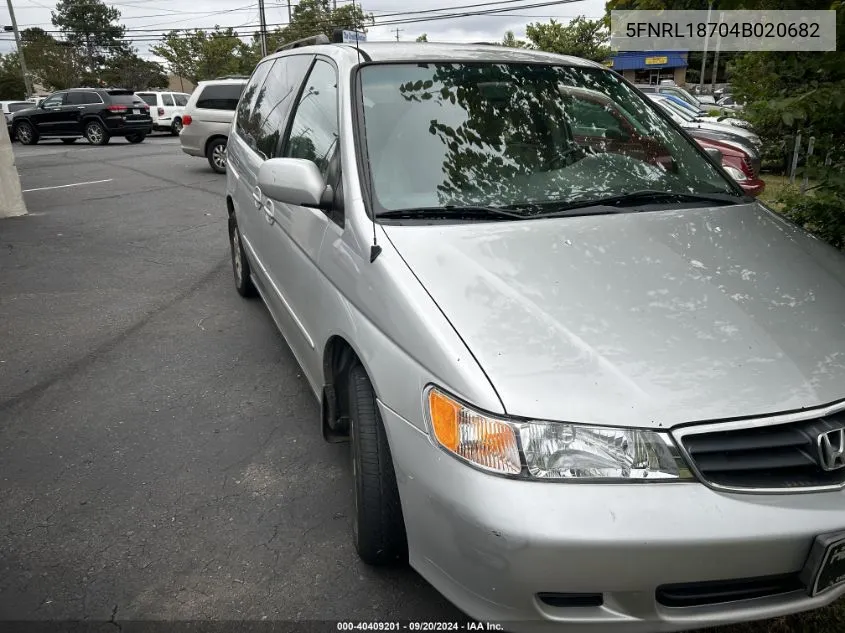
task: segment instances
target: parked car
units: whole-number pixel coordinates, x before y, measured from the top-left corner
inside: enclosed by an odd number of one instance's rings
[[[708,107],[715,106],[716,102],[713,95],[707,94],[696,94],[695,97],[704,107]]]
[[[230,128],[238,102],[246,84],[246,78],[226,78],[199,82],[191,96],[182,116],[183,128],[179,136],[182,150],[192,156],[205,157],[213,170],[218,173],[226,173],[226,146]]]
[[[178,135],[182,128],[182,114],[191,95],[185,93],[173,92],[143,91],[134,93],[150,105],[150,112],[153,119],[153,131],[168,131],[173,135]]]
[[[151,131],[152,123],[148,105],[130,91],[122,89],[76,88],[53,93],[38,105],[16,112],[14,118],[14,133],[20,142],[27,145],[36,144],[40,139],[57,138],[66,143],[72,143],[84,136],[92,145],[106,145],[112,136],[125,137],[129,143],[141,143]]]
[[[32,107],[32,103],[25,101],[5,100],[0,102],[0,110],[2,110],[6,124],[10,140],[14,141],[15,140],[12,122],[14,113]]]
[[[349,440],[352,481],[351,539],[366,564],[407,561],[475,621],[501,622],[508,631],[680,632],[828,606],[845,593],[845,328],[845,256],[747,195],[711,156],[617,74],[597,63],[543,52],[495,46],[362,42],[355,48],[320,38],[291,44],[258,63],[242,95],[229,137],[225,200],[235,289],[243,296],[262,296],[320,405],[322,434],[329,440]],[[609,112],[595,93],[617,105]]]
[[[673,84],[667,85],[662,84],[658,86],[646,84],[638,84],[637,88],[644,92],[657,93],[668,97],[672,97],[685,103],[695,110],[704,112],[705,108],[700,100],[694,96],[688,91],[681,87]]]
[[[759,196],[765,189],[765,182],[759,177],[761,164],[760,155],[749,151],[746,145],[727,139],[702,136],[695,136],[695,141],[705,149],[711,148],[718,150],[722,166],[725,170],[740,186],[747,195],[754,197]]]
[[[683,127],[690,129],[698,129],[709,130],[737,137],[746,141],[759,151],[762,147],[762,141],[756,133],[744,127],[730,124],[713,117],[695,117],[686,109],[678,105],[670,96],[655,94],[647,95],[668,113]]]

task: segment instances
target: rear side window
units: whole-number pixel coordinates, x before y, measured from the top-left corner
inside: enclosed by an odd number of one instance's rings
[[[256,100],[263,92],[262,84],[276,61],[270,60],[259,64],[254,71],[249,81],[246,85],[237,109],[237,116],[235,125],[236,131],[253,150],[257,149],[256,140],[261,121],[254,112]]]
[[[165,106],[174,106],[174,104],[173,97],[169,94],[162,94],[162,100]]]
[[[119,105],[133,106],[142,105],[146,103],[142,98],[130,92],[123,92],[116,94],[110,91],[109,95],[111,103]]]
[[[297,95],[313,59],[311,55],[298,55],[278,58],[269,75],[256,102],[253,118],[257,118],[260,122],[257,139],[257,149],[266,159],[278,156],[287,121]],[[331,117],[331,106],[327,105],[327,116]],[[329,102],[332,98],[331,94],[325,97]]]
[[[153,93],[140,93],[136,95],[144,100],[148,105],[153,106],[157,106],[157,95]]]
[[[96,92],[68,92],[67,104],[72,105],[79,105],[96,104],[104,102]]]
[[[235,111],[245,84],[240,83],[232,84],[206,85],[197,99],[196,108],[201,109],[211,109]]]
[[[189,96],[185,94],[174,94],[173,96],[176,106],[182,107],[186,106],[189,98]]]

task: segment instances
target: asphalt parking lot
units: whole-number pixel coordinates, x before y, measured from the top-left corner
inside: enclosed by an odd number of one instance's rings
[[[30,215],[0,222],[0,620],[87,620],[116,623],[143,620],[269,620],[408,619],[422,621],[463,619],[462,615],[410,569],[371,570],[359,562],[351,544],[351,488],[347,446],[321,441],[317,405],[288,349],[261,302],[242,300],[234,291],[228,253],[223,192],[226,178],[212,173],[205,161],[182,154],[176,137],[156,136],[135,147],[115,138],[106,148],[46,142],[30,147],[15,146],[16,159]]]

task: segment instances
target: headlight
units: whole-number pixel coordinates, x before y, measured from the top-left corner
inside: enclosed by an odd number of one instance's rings
[[[740,170],[728,165],[723,165],[723,167],[728,174],[735,180],[738,182],[742,182],[748,179],[747,178],[746,175]]]
[[[429,419],[435,441],[452,454],[485,470],[495,473],[532,479],[578,481],[600,480],[605,482],[687,480],[694,479],[669,434],[648,430],[594,426],[556,422],[507,420],[476,411],[435,388],[429,388],[426,399]]]

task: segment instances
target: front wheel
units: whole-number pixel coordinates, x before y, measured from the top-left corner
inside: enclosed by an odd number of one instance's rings
[[[24,121],[19,123],[15,126],[15,135],[19,142],[24,145],[35,145],[38,141],[38,134],[34,128],[29,122]]]
[[[128,135],[125,137],[128,142],[133,144],[137,144],[143,142],[147,135],[140,133],[136,134]]]
[[[372,565],[384,565],[407,560],[407,541],[398,488],[391,454],[386,433],[378,408],[375,394],[368,376],[361,364],[356,364],[349,372],[348,383],[350,443],[353,477],[353,534],[355,546],[360,558],[366,563]]]
[[[177,118],[173,122],[171,126],[171,135],[178,136],[181,132],[183,127],[182,120]]]
[[[213,170],[217,173],[223,174],[226,173],[226,149],[227,139],[219,138],[210,142],[207,148],[206,154],[209,164]]]
[[[105,145],[109,142],[110,137],[104,126],[99,121],[91,121],[85,125],[85,136],[89,143],[93,145]]]

